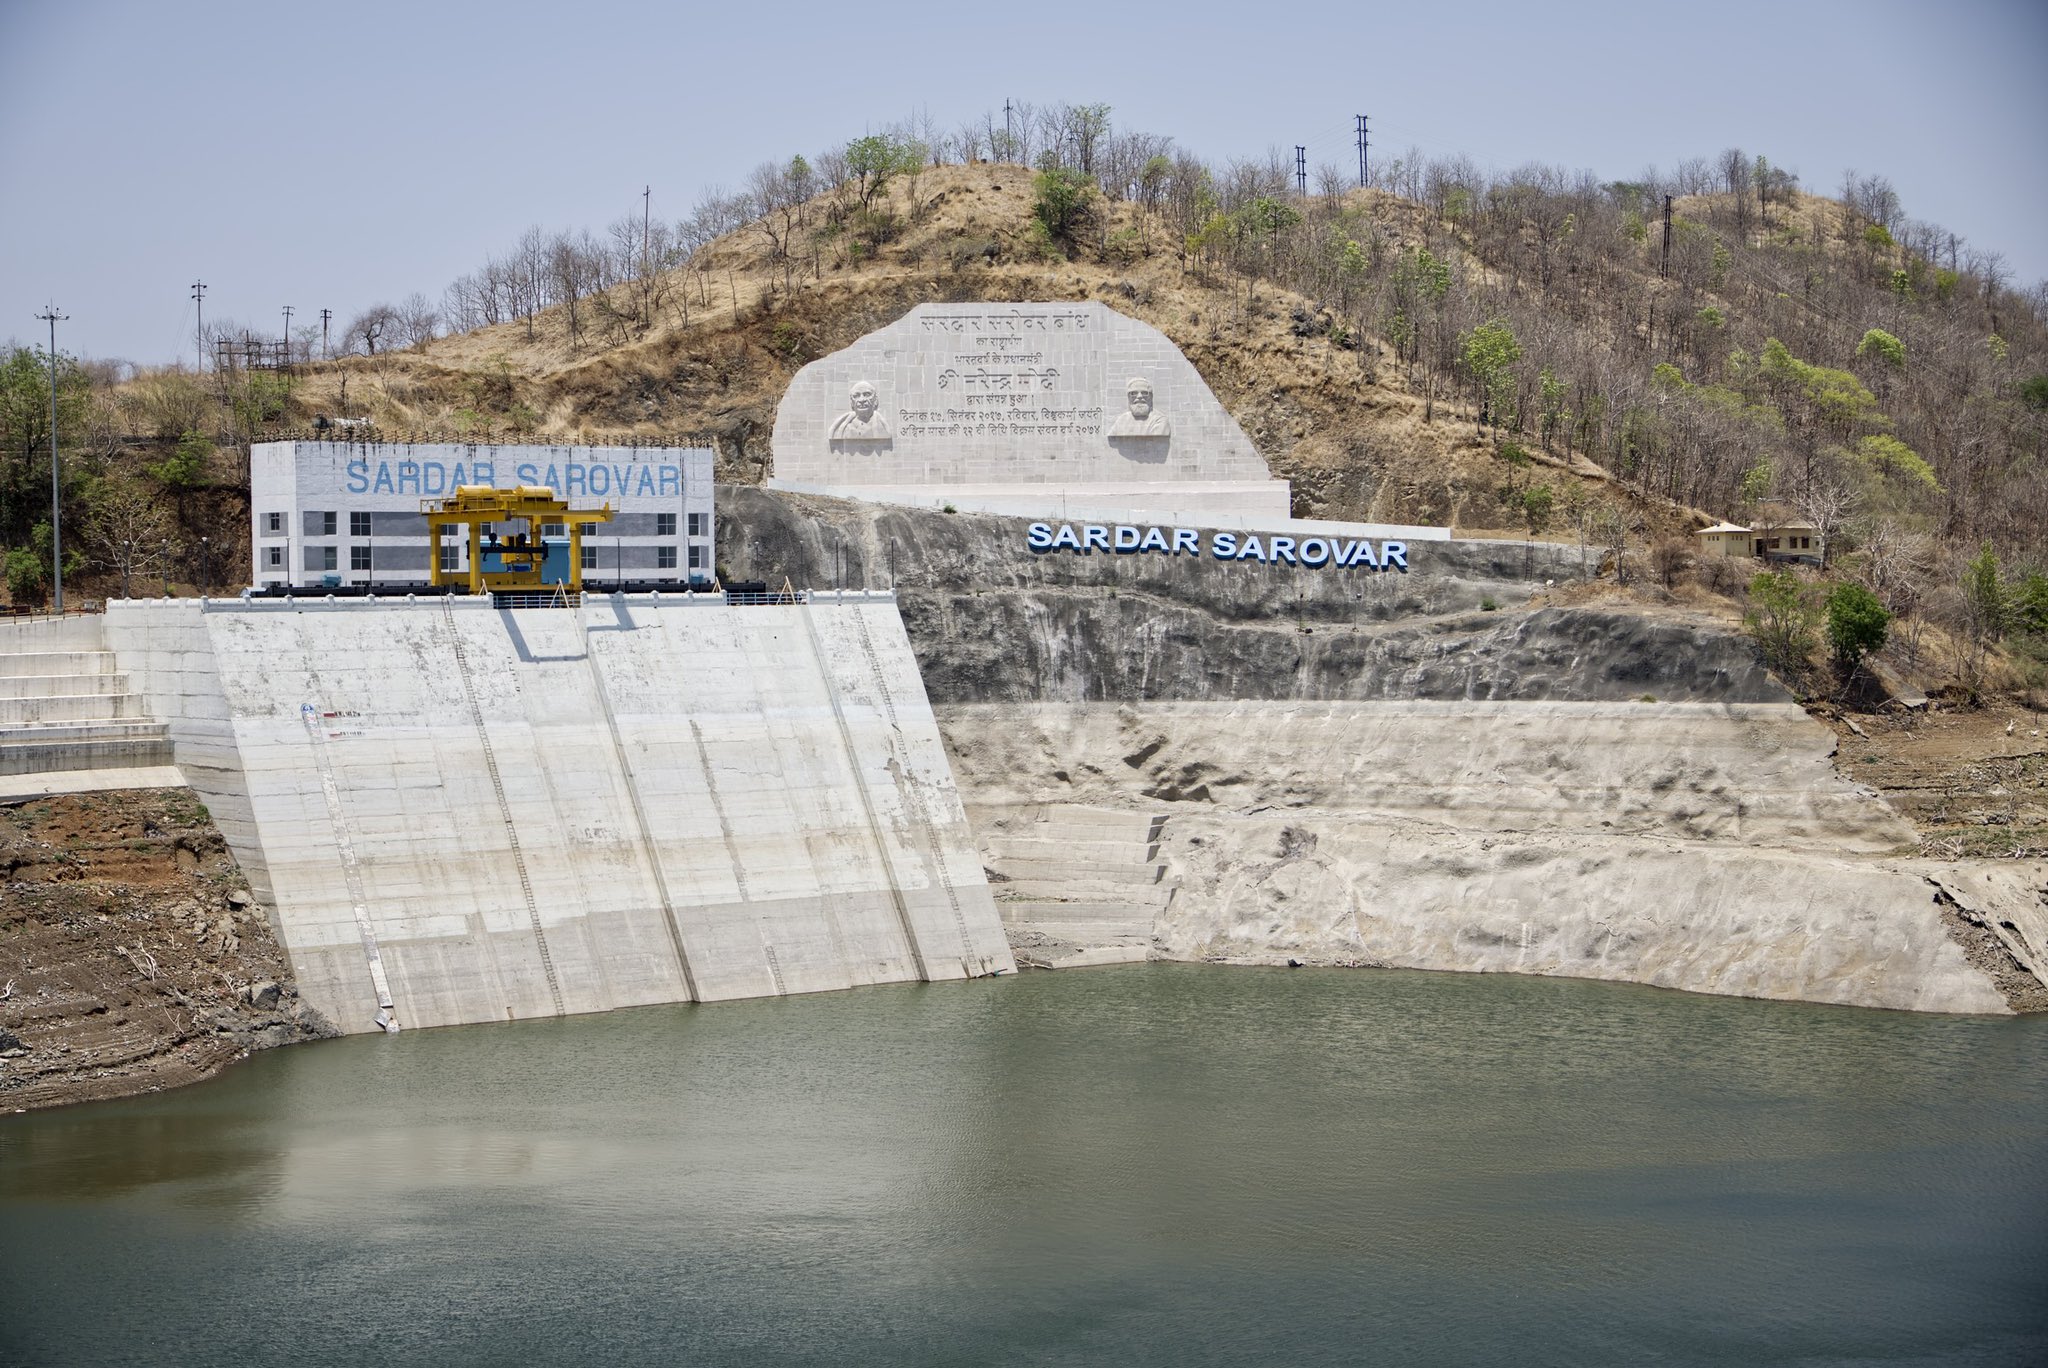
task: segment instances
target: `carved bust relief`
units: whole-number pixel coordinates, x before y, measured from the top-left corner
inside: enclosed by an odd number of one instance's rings
[[[882,442],[891,440],[893,435],[889,422],[879,412],[879,399],[875,387],[867,380],[858,380],[849,389],[849,411],[835,419],[829,433],[830,441]]]
[[[1171,435],[1171,423],[1155,410],[1153,385],[1150,381],[1141,377],[1133,377],[1126,385],[1127,410],[1113,421],[1107,433],[1108,437],[1166,437]]]

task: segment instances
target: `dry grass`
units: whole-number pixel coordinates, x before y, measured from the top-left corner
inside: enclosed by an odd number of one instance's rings
[[[1371,343],[1349,350],[1328,337],[1328,316],[1305,298],[1214,269],[1198,275],[1131,204],[1106,205],[1090,243],[1072,260],[1039,260],[1029,242],[1032,174],[1019,167],[978,165],[928,169],[915,188],[921,208],[912,217],[909,187],[897,188],[892,206],[904,227],[871,258],[857,262],[826,248],[788,291],[763,233],[747,228],[711,244],[668,282],[673,304],[647,333],[618,346],[573,345],[560,308],[538,317],[532,331],[516,322],[439,340],[416,350],[313,368],[298,397],[303,420],[320,411],[372,417],[385,431],[508,437],[514,405],[531,410],[540,439],[584,441],[712,435],[721,450],[721,478],[751,481],[766,477],[774,410],[795,370],[930,301],[1059,301],[1097,299],[1157,327],[1183,349],[1276,472],[1295,483],[1296,511],[1304,515],[1427,523],[1524,535],[1502,494],[1511,474],[1463,411],[1439,401],[1432,412]],[[1622,503],[1645,531],[1683,523],[1690,512],[1638,503],[1617,492],[1598,468],[1539,455],[1524,479],[1581,483],[1599,500]],[[1426,211],[1377,192],[1357,192],[1392,224]],[[1139,234],[1147,250],[1121,261],[1097,246],[1124,229]]]

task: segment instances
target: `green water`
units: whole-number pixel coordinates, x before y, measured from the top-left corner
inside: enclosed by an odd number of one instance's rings
[[[1027,1363],[2023,1364],[2048,1362],[2048,1020],[1961,1019],[1716,999],[1565,980],[1155,965],[361,1038],[272,1052],[211,1083],[149,1099],[0,1119],[0,1362],[28,1364]]]

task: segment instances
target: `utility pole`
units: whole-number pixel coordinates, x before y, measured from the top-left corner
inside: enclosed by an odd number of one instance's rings
[[[649,256],[651,184],[643,187],[643,236],[641,266],[641,279],[643,302],[643,326],[651,327],[651,315],[649,283]]]
[[[1355,127],[1359,164],[1359,184],[1361,188],[1367,186],[1369,175],[1369,135],[1368,116],[1363,114],[1355,115]]]
[[[1013,108],[1012,101],[1006,97],[1004,110],[1005,116],[1005,138],[1004,157],[1011,160],[1015,159],[1014,144],[1014,134],[1012,128],[1012,114]]]
[[[1295,173],[1298,193],[1305,196],[1307,179],[1306,168],[1306,145],[1295,145]]]
[[[198,356],[198,369],[203,372],[205,368],[205,336],[203,324],[203,299],[207,287],[202,281],[194,281],[190,297],[194,300],[197,307],[197,323],[195,337]]]
[[[331,309],[323,308],[320,312],[322,335],[322,360],[332,359],[329,347],[329,326],[332,315]]]
[[[283,343],[283,360],[285,364],[289,365],[291,361],[291,331],[290,327],[292,315],[295,311],[294,307],[287,305],[282,308],[284,322]]]
[[[63,610],[60,486],[58,446],[57,359],[55,339],[55,326],[58,321],[67,321],[69,316],[58,314],[53,303],[36,317],[49,323],[50,407],[50,448],[52,468],[52,511],[53,601],[54,611],[61,616]]]
[[[1663,197],[1664,202],[1662,245],[1662,261],[1660,271],[1661,277],[1668,278],[1669,270],[1669,260],[1672,236],[1672,196],[1667,194]]]

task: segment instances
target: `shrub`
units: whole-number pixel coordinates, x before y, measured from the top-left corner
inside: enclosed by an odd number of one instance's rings
[[[1817,613],[1798,577],[1789,571],[1763,571],[1753,577],[1748,590],[1752,605],[1743,622],[1768,666],[1789,679],[1804,674],[1816,642],[1815,628]]]
[[[1835,586],[1827,596],[1825,608],[1827,637],[1836,662],[1846,673],[1853,673],[1866,654],[1881,649],[1886,640],[1890,615],[1875,594],[1861,584],[1847,582]]]
[[[187,490],[199,487],[206,482],[207,468],[214,451],[213,443],[189,429],[182,436],[173,450],[164,460],[149,466],[149,474],[166,487],[175,490]]]

